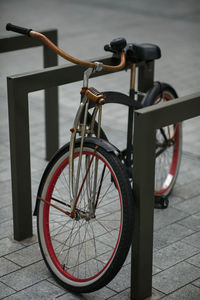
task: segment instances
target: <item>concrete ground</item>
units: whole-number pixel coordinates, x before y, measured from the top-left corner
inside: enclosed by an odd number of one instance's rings
[[[175,87],[181,97],[200,90],[200,42],[199,38],[200,20],[200,2],[196,0],[170,0],[166,1],[152,0],[121,1],[63,0],[45,0],[41,1],[19,0],[14,1],[0,0],[0,36],[15,35],[5,31],[5,24],[9,22],[39,30],[57,28],[59,33],[59,46],[71,54],[81,58],[90,58],[104,55],[103,45],[115,37],[122,36],[126,37],[128,41],[137,43],[148,42],[158,44],[162,50],[162,58],[156,62],[156,70],[155,79],[168,82]],[[42,53],[41,48],[36,48],[0,54],[0,215],[0,299],[65,299],[69,300],[130,299],[130,254],[125,264],[114,280],[108,286],[92,294],[74,295],[57,285],[44,264],[38,246],[34,219],[34,235],[32,239],[17,242],[13,240],[11,182],[7,104],[6,77],[12,75],[42,68]],[[165,210],[155,210],[154,235],[153,290],[152,299],[179,300],[189,300],[200,299],[200,133],[200,117],[184,122],[184,141],[182,162],[176,186],[170,198],[169,208]],[[45,166],[43,92],[30,93],[30,109],[31,157],[33,206],[40,178]],[[69,140],[69,130],[79,101],[80,82],[59,88],[60,107],[60,145]],[[105,109],[103,122],[105,130],[112,136],[112,142],[119,146],[123,143],[126,127],[126,111],[120,110],[113,106],[112,114]],[[92,85],[101,90],[116,90],[127,92],[129,83],[127,73],[122,72],[117,74],[105,76],[98,79],[92,80]],[[64,59],[59,59],[59,64],[65,64]]]

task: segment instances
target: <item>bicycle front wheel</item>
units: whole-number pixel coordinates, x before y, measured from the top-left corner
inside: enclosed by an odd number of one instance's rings
[[[167,196],[171,193],[174,186],[177,178],[181,160],[182,146],[182,123],[177,123],[158,129],[156,132],[156,142],[155,165],[155,189],[154,191],[155,195]],[[175,90],[169,85],[165,83],[160,83],[155,86],[146,98],[144,102],[144,106],[154,105],[163,102],[167,101],[171,101],[177,97]]]
[[[77,204],[75,218],[73,218],[63,212],[64,209],[70,211],[71,205],[69,195],[69,144],[59,150],[46,169],[41,182],[38,194],[39,197],[46,201],[40,201],[38,212],[38,228],[39,242],[42,254],[47,265],[57,281],[67,289],[78,293],[85,292],[92,292],[102,287],[112,280],[119,270],[124,262],[128,252],[131,242],[133,213],[130,184],[125,171],[121,163],[114,153],[111,153],[100,147],[96,147],[91,143],[84,142],[80,175],[80,185],[87,173],[88,174]],[[76,172],[80,150],[80,144],[76,144],[74,154],[74,175]],[[90,200],[96,198],[95,214],[91,215],[88,213]],[[93,189],[94,175],[96,179],[95,197],[93,193]],[[88,163],[94,156],[89,172],[87,172]],[[98,172],[95,172],[95,164],[98,160]]]

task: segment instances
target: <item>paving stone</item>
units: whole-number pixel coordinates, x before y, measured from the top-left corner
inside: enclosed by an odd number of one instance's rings
[[[3,207],[0,209],[0,223],[2,223],[6,221],[11,220],[13,215],[12,214],[12,207],[10,204],[9,206]]]
[[[182,241],[189,244],[194,246],[200,249],[200,231],[198,232],[193,234],[183,239]]]
[[[63,299],[61,300],[68,299],[66,300],[73,299],[84,299],[91,300],[95,299],[99,300],[102,299],[106,299],[116,294],[114,291],[106,287],[101,288],[101,289],[94,292],[88,294],[88,293],[81,294],[79,295],[75,295],[67,291],[63,296],[59,297],[60,300]],[[47,280],[51,283],[60,287],[59,283],[52,277]]]
[[[129,267],[131,271],[131,249],[130,249],[126,259],[123,265],[123,266],[127,266],[125,265],[129,266]],[[152,270],[153,268],[152,273],[153,274],[155,274],[161,271],[162,270],[157,267],[153,265]]]
[[[158,249],[162,247],[162,243],[165,247],[166,246],[181,239],[194,233],[194,231],[188,228],[176,223],[175,223],[167,226],[158,231],[154,232],[154,240],[159,241],[161,245],[161,247],[158,247],[158,241],[155,247],[158,248]]]
[[[12,200],[11,200],[12,198],[11,193],[4,193],[6,194],[1,194],[0,197],[0,209],[7,206],[11,205],[12,203],[11,204]]]
[[[9,179],[9,180],[1,182],[0,180],[0,186],[1,196],[3,196],[7,194],[11,193],[11,179]]]
[[[172,207],[179,203],[181,203],[184,199],[181,197],[174,196],[173,192],[173,190],[171,195],[170,193],[169,202],[169,206],[173,206]],[[178,185],[178,181],[176,184]]]
[[[0,181],[4,181],[9,180],[11,176],[10,162],[11,161],[6,159],[2,158],[4,159],[0,159],[0,165],[2,166],[1,168],[0,177]]]
[[[196,231],[200,230],[200,213],[196,214],[194,214],[186,218],[183,218],[185,219],[179,221],[179,224],[181,224],[187,227],[193,229],[191,230],[196,230]]]
[[[121,300],[121,299],[125,300],[129,300],[130,298],[130,289],[126,289],[126,290],[110,298],[110,300]]]
[[[164,294],[154,289],[152,289],[152,297],[148,299],[151,300],[158,300],[162,298],[163,298]]]
[[[192,258],[187,259],[187,263],[188,262],[196,266],[200,267],[200,254],[198,254],[191,257]]]
[[[57,298],[55,299],[64,300],[85,300],[87,299],[85,295],[83,294],[72,294],[68,292],[64,294],[65,295],[60,296]],[[96,299],[95,297],[92,299]]]
[[[193,182],[197,183],[199,179],[199,175],[198,171],[200,164],[200,163],[199,159],[193,159],[193,157],[191,157],[191,153],[186,154],[188,155],[184,154],[182,158],[180,170],[177,181],[177,184],[173,190],[173,195],[177,197],[180,197],[186,199],[186,194],[190,199],[189,193],[185,194],[185,187],[183,191],[181,187],[187,186],[189,190],[190,191],[191,191],[191,187]],[[193,193],[193,197],[199,194],[196,192],[197,188],[195,187],[194,192],[195,193],[191,192],[191,196]],[[185,132],[184,135],[185,137]]]
[[[197,142],[193,143],[194,146],[192,148],[192,153],[196,155],[197,156],[199,156],[199,151],[200,145],[199,141],[195,141]],[[190,153],[191,151],[191,147],[188,142],[183,149],[185,150],[183,151],[186,151]],[[198,177],[199,176],[195,177],[198,178]]]
[[[181,211],[175,208],[170,207],[167,209],[163,210],[159,210],[155,211],[154,216],[154,230],[158,230],[164,228],[168,225],[172,223],[174,223],[188,216],[188,213]]]
[[[154,265],[153,264],[153,268],[152,273],[153,275],[159,273],[161,271],[163,271],[157,267]]]
[[[37,171],[42,169],[43,170],[44,170],[47,164],[47,161],[43,159],[40,159],[36,157],[32,156],[31,159],[31,170],[32,172]]]
[[[192,282],[192,284],[198,287],[200,287],[200,278]]]
[[[153,249],[156,250],[160,249],[167,246],[167,243],[163,240],[160,239],[155,236],[154,235],[153,242]]]
[[[5,257],[10,260],[14,262],[23,267],[26,266],[27,266],[40,260],[42,260],[42,256],[40,251],[38,243],[22,249],[6,256]]]
[[[7,238],[5,237],[12,236],[13,234],[13,220],[11,220],[1,223],[0,224],[0,239]]]
[[[8,253],[9,253],[13,252],[22,248],[24,246],[19,242],[17,242],[8,238],[5,238],[0,240],[0,257]]]
[[[46,280],[53,284],[59,287],[61,287],[61,285],[55,280],[53,276],[51,277],[50,277]]]
[[[194,286],[189,284],[182,288],[178,290],[166,297],[162,298],[164,300],[189,300],[187,299],[194,300],[199,300],[200,298],[200,288]]]
[[[0,299],[4,299],[3,298],[8,296],[14,293],[16,291],[10,288],[4,284],[0,282]]]
[[[107,286],[109,288],[115,291],[116,292],[120,292],[130,287],[130,278],[131,280],[130,274],[131,270],[130,265],[127,265],[123,267],[122,268],[118,274],[116,276]]]
[[[165,269],[170,267],[182,261],[191,256],[200,252],[199,249],[189,245],[182,242],[176,242],[160,250],[154,252],[153,260],[153,264],[161,269]]]
[[[111,290],[106,287],[103,287],[103,288],[94,292],[90,293],[79,294],[75,294],[68,292],[61,296],[56,299],[63,300],[96,300],[107,299],[111,297],[111,300],[113,295],[117,295],[116,294],[115,292]]]
[[[32,285],[50,277],[50,274],[46,266],[43,261],[42,261],[32,265],[19,270],[14,272],[11,274],[1,277],[1,282],[2,282],[13,288],[18,291],[22,289],[26,288]]]
[[[186,199],[192,198],[199,195],[200,194],[200,190],[199,179],[193,181],[191,181],[188,183],[178,187],[175,187],[173,192],[176,196],[180,196]]]
[[[5,146],[2,139],[0,147],[1,158],[5,159],[9,159],[10,158],[10,154],[8,150],[6,144]],[[2,135],[1,136],[2,138]]]
[[[128,254],[124,263],[124,265],[130,264],[131,262],[131,254],[132,256],[131,251],[131,246],[130,248]]]
[[[166,295],[154,289],[152,289],[152,296],[144,299],[147,300],[158,300],[162,298],[164,298],[162,297]],[[131,299],[130,298],[129,294],[126,295],[128,296],[127,300]],[[123,297],[121,298],[116,298],[116,299],[125,299]],[[124,294],[122,293],[118,294],[119,296]],[[113,299],[113,300],[115,299],[115,297],[114,299],[113,298],[110,299]]]
[[[190,283],[199,277],[200,277],[200,269],[186,262],[181,262],[176,265],[157,274],[153,276],[153,287],[158,290],[166,294],[168,294]]]
[[[199,206],[200,200],[200,193],[197,197],[191,198],[176,205],[174,207],[178,208],[177,209],[185,211],[191,214],[198,213],[200,210],[200,204]]]
[[[29,238],[25,239],[22,241],[20,242],[25,246],[29,246],[36,243],[37,241],[38,243],[38,239],[37,232],[34,230],[36,230],[35,227],[36,225],[33,218],[33,236]]]
[[[33,299],[31,300],[41,299],[48,300],[57,299],[58,296],[63,294],[64,293],[63,289],[57,287],[48,282],[49,281],[44,280],[44,281],[38,283],[32,286],[14,294],[6,298],[6,300],[22,300]]]
[[[0,277],[7,274],[17,270],[18,269],[20,269],[20,266],[17,265],[3,257],[1,257],[0,260]]]

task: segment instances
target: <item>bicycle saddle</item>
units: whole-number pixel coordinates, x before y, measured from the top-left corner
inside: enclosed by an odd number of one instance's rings
[[[124,50],[125,50],[126,54],[127,60],[132,62],[149,61],[156,60],[154,59],[159,59],[161,56],[161,51],[159,47],[157,45],[153,44],[146,44],[148,43],[140,44],[135,44],[131,43],[127,45]]]
[[[111,41],[110,44],[105,45],[104,48],[105,51],[109,51],[115,54],[117,54],[123,50],[125,51],[127,61],[134,63],[142,61],[150,61],[161,58],[161,51],[159,47],[157,45],[153,44],[143,43],[145,44],[139,44],[129,43],[127,44],[125,39],[123,38],[118,38]]]

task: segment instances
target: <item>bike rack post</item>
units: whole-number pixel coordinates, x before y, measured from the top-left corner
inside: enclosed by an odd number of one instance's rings
[[[157,105],[148,107],[135,111],[134,116],[134,164],[133,168],[134,180],[134,198],[136,210],[135,213],[135,226],[133,235],[133,239],[131,273],[131,300],[143,300],[152,295],[152,266],[153,244],[154,195],[154,183],[155,161],[155,153],[156,141],[155,137],[156,129],[189,119],[200,115],[200,92],[195,94],[177,99]]]
[[[49,160],[52,155],[57,150],[59,145],[58,136],[59,136],[58,131],[59,131],[58,124],[58,88],[53,86],[45,90],[45,127],[46,135],[45,133],[46,141],[46,159]],[[57,55],[48,47],[44,45],[41,41],[36,39],[32,39],[26,36],[20,35],[13,36],[9,36],[4,38],[0,38],[0,53],[2,53],[19,50],[41,46],[43,46],[43,64],[44,68],[52,67],[57,65],[58,63]],[[57,45],[58,40],[57,33],[57,29],[49,29],[51,30],[46,30],[42,32],[45,35]]]

